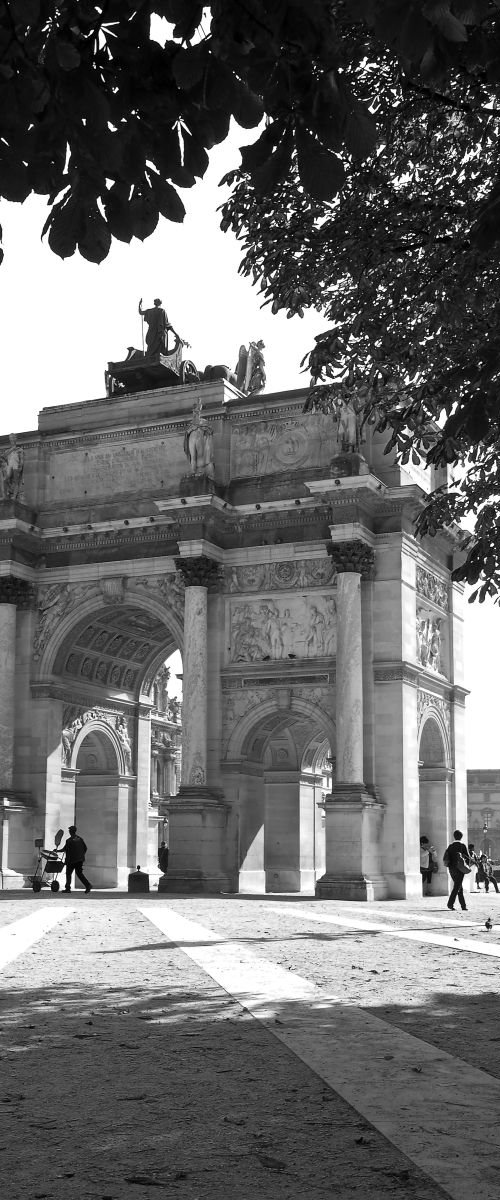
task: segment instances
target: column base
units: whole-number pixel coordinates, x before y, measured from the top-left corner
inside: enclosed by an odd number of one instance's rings
[[[179,795],[168,800],[169,824],[169,857],[168,872],[158,889],[164,892],[215,894],[230,890],[230,882],[224,868],[226,832],[229,807],[221,798],[202,785],[186,785],[180,788]]]
[[[164,894],[205,895],[218,895],[230,891],[228,880],[225,875],[208,874],[202,871],[184,871],[177,873],[169,869],[168,875],[165,879],[165,885],[161,879],[158,885],[158,891]]]
[[[315,893],[318,898],[368,901],[388,898],[389,890],[382,866],[381,841],[384,806],[369,793],[363,783],[348,783],[340,781],[334,785],[331,795],[325,797],[324,803],[326,831],[326,873],[317,881]]]
[[[362,902],[384,900],[388,898],[388,886],[385,878],[381,876],[369,878],[365,877],[341,878],[326,874],[316,882],[315,897],[320,900],[329,900],[358,901]]]
[[[19,890],[32,887],[25,875],[11,869],[4,869],[0,871],[0,886],[2,891],[11,890]]]
[[[266,870],[265,875],[265,891],[270,894],[277,893],[314,893],[315,881],[314,870],[286,869],[279,869],[277,870]]]

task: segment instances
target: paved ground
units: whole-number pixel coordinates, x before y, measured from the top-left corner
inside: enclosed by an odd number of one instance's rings
[[[95,1198],[101,1200],[151,1200],[156,1194],[188,1200],[339,1200],[359,1198],[497,1200],[500,1190],[500,1005],[500,896],[471,895],[467,914],[447,912],[442,898],[361,906],[294,898],[121,896],[111,893],[54,895],[44,890],[40,895],[0,893],[0,1106],[0,1171],[3,1200]],[[483,926],[488,915],[494,919],[491,933]]]

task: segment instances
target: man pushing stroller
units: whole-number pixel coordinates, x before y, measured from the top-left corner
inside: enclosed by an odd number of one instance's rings
[[[87,851],[87,847],[84,841],[77,833],[77,828],[73,825],[69,827],[70,837],[66,840],[64,848],[65,853],[66,873],[66,880],[65,891],[70,893],[73,870],[84,886],[86,894],[90,893],[92,886],[86,877],[83,872],[83,865]]]

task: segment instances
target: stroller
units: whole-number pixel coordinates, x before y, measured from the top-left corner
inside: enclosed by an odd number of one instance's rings
[[[64,834],[64,830],[58,829],[54,839],[55,845],[53,850],[43,849],[43,839],[36,839],[35,843],[38,853],[38,860],[34,875],[27,877],[35,893],[40,892],[43,886],[50,886],[51,892],[58,892],[60,888],[59,880],[55,877],[63,870],[65,863],[64,852],[58,850]],[[52,878],[49,884],[49,876]]]

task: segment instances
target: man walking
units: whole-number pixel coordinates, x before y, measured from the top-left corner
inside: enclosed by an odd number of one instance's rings
[[[73,871],[83,884],[87,895],[91,890],[91,884],[85,876],[83,872],[83,865],[85,858],[87,847],[84,841],[77,833],[77,828],[73,825],[69,827],[70,837],[66,840],[64,849],[66,858],[66,880],[65,891],[70,893]]]
[[[464,871],[459,869],[459,861],[465,861],[468,867],[470,866],[470,856],[467,847],[463,844],[462,839],[463,835],[461,831],[455,830],[453,834],[454,841],[448,846],[443,857],[443,862],[447,867],[454,885],[447,904],[448,909],[453,910],[455,901],[457,897],[462,911],[467,911],[463,891]]]

